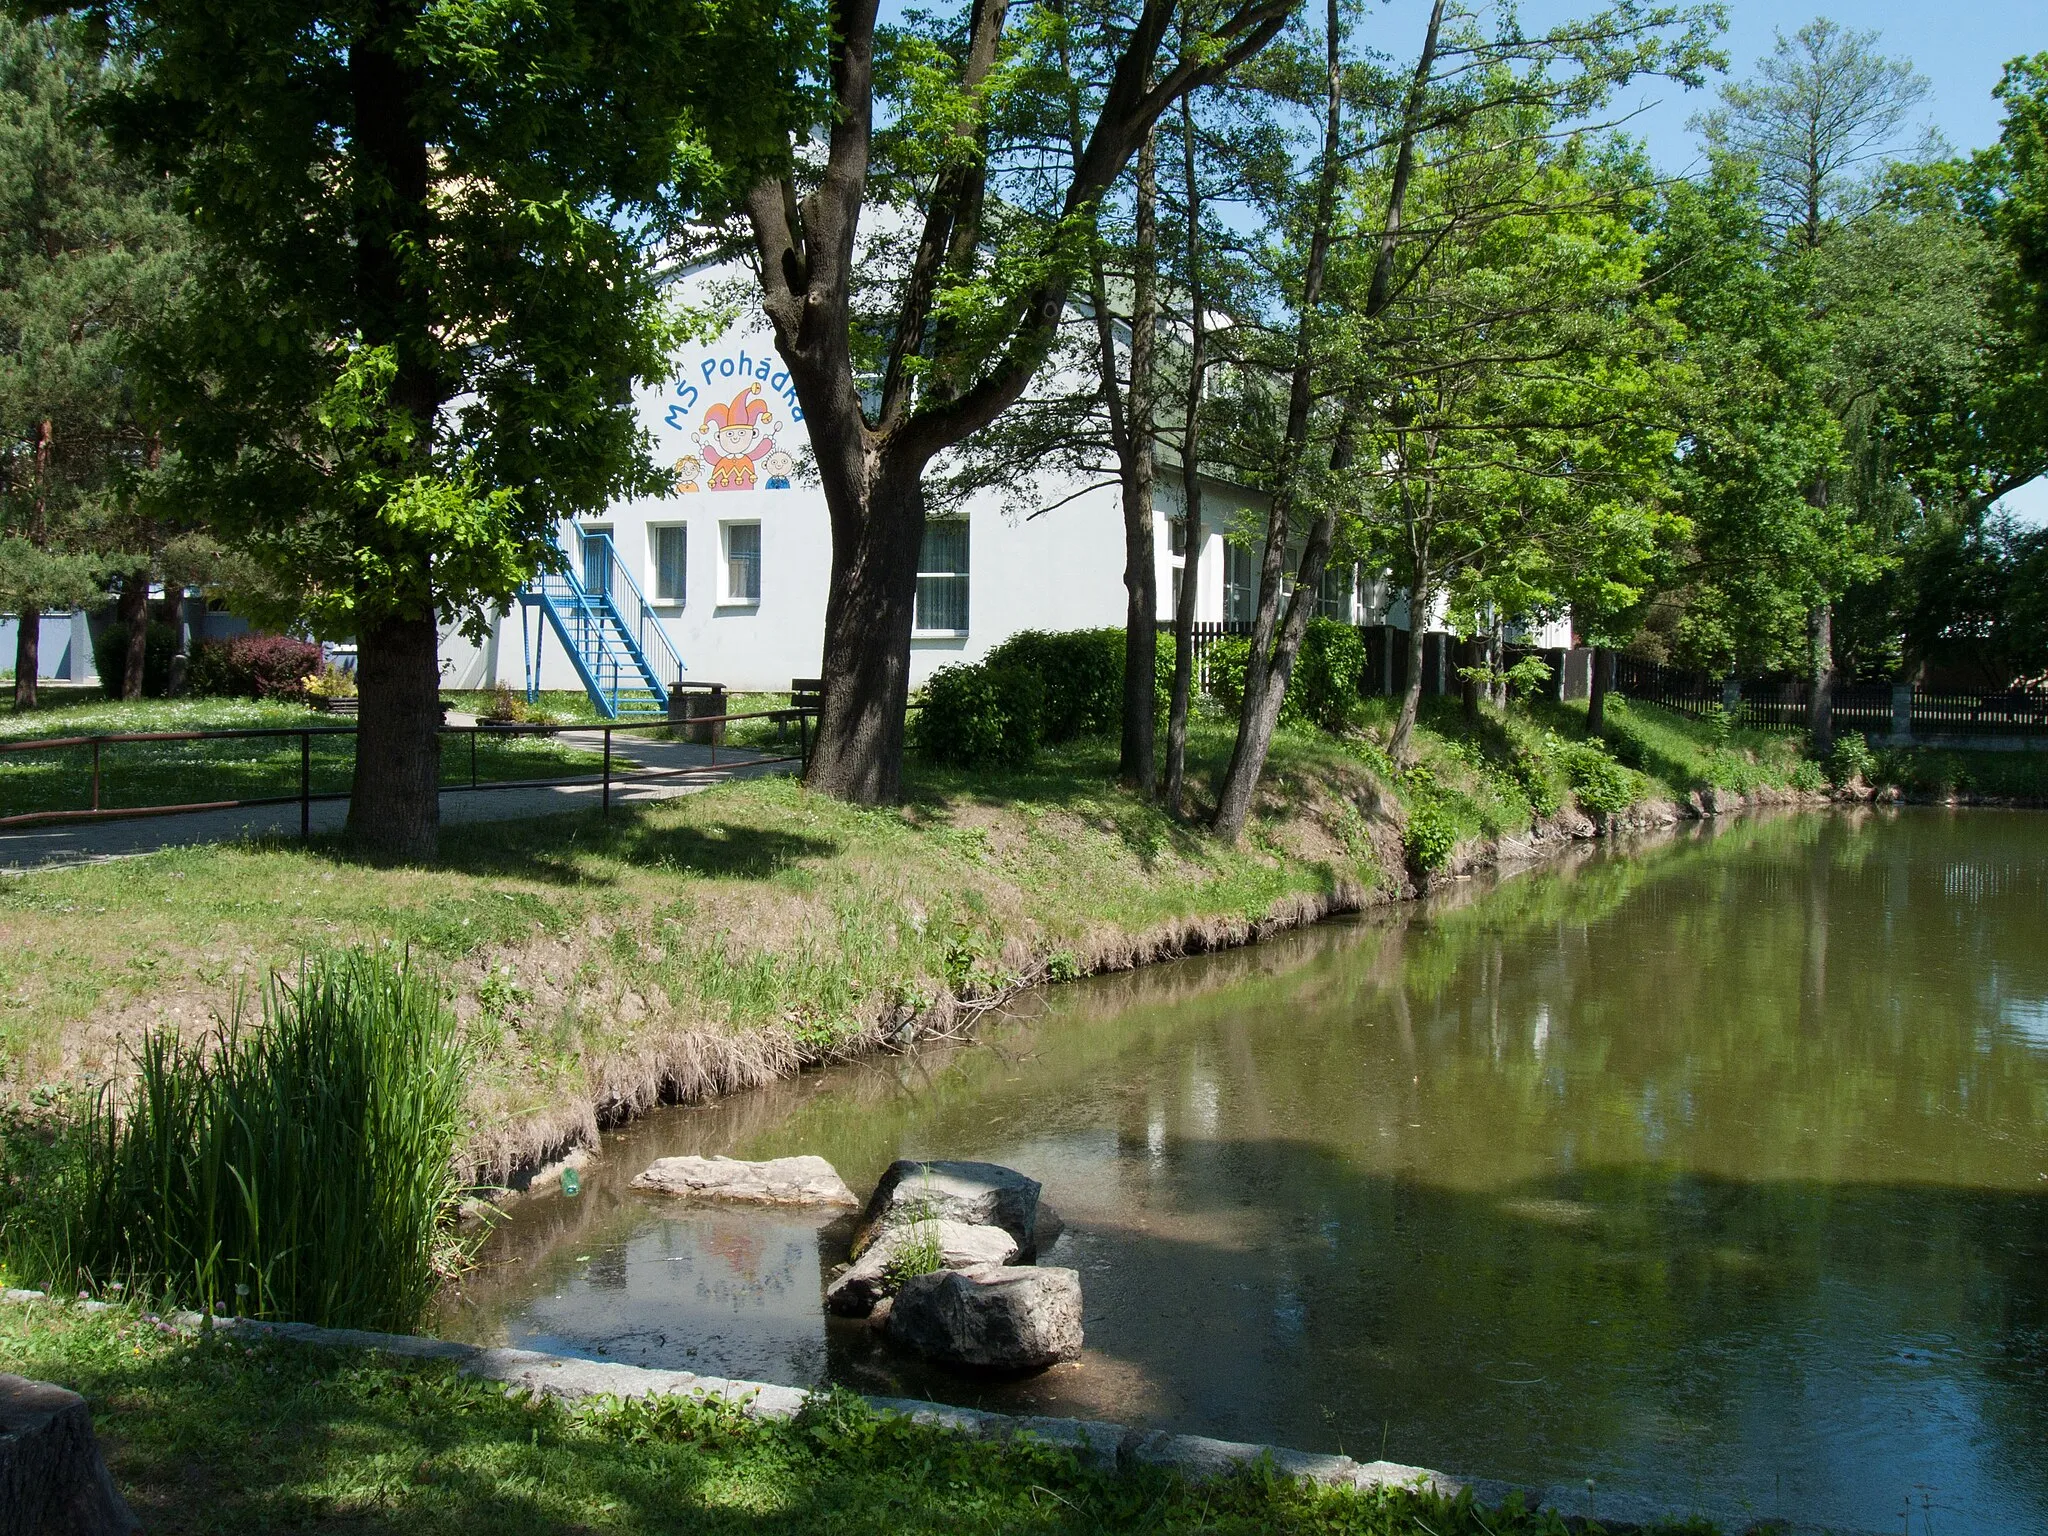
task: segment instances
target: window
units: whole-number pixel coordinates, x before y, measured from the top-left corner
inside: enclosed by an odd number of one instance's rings
[[[1187,554],[1187,526],[1185,518],[1168,517],[1167,522],[1169,550],[1170,556],[1183,557]]]
[[[734,523],[724,525],[726,578],[724,601],[734,605],[754,605],[760,602],[760,525],[756,523]]]
[[[1225,621],[1229,623],[1250,623],[1255,617],[1260,574],[1259,560],[1254,552],[1233,542],[1225,542]]]
[[[650,529],[654,567],[655,601],[680,604],[686,601],[687,555],[687,527],[680,525],[654,527]]]
[[[915,629],[926,632],[963,633],[969,628],[969,523],[964,519],[928,520],[923,536],[916,592]]]
[[[1350,623],[1352,619],[1353,567],[1328,567],[1323,573],[1317,608],[1319,616]]]

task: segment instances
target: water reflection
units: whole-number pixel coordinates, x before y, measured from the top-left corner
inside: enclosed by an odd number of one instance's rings
[[[2048,1529],[2048,1067],[2035,999],[2048,998],[2048,823],[2020,813],[1744,821],[1639,858],[1606,857],[1235,954],[1062,990],[979,1047],[865,1064],[641,1126],[611,1144],[582,1201],[537,1202],[503,1237],[501,1269],[470,1284],[450,1327],[790,1381],[822,1380],[1413,1460],[1577,1496],[1593,1476],[1611,1499],[1896,1531],[1904,1504],[1954,1530]],[[682,1151],[822,1152],[860,1189],[896,1155],[984,1156],[1032,1170],[1071,1225],[1055,1257],[1084,1271],[1089,1349],[1083,1361],[1024,1384],[994,1387],[909,1370],[860,1329],[817,1317],[818,1235],[762,1235],[759,1261],[719,1258],[714,1217],[679,1213],[619,1187],[653,1156]],[[624,1290],[585,1277],[603,1251]]]

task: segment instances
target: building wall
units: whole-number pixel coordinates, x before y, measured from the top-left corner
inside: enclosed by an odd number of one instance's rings
[[[97,674],[86,615],[82,612],[66,614],[45,614],[40,619],[37,675],[43,679],[82,682],[97,680]],[[15,615],[0,615],[0,672],[14,673],[20,635],[20,623]]]

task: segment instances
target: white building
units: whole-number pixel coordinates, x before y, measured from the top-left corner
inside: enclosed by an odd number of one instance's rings
[[[560,535],[581,587],[610,587],[623,606],[638,609],[644,650],[672,649],[687,682],[721,684],[736,690],[788,690],[792,680],[819,676],[831,551],[829,519],[822,491],[804,480],[807,439],[796,391],[764,327],[756,325],[685,354],[674,383],[638,396],[639,417],[675,476],[670,495],[621,501]],[[1026,512],[996,494],[983,494],[957,515],[932,517],[925,537],[912,644],[912,686],[946,663],[977,659],[1019,629],[1065,630],[1123,625],[1125,616],[1124,547],[1119,490],[1114,485],[1045,494],[1043,510]],[[539,605],[522,605],[499,617],[489,641],[479,648],[452,631],[442,637],[443,676],[447,687],[582,688],[585,681]],[[1260,494],[1204,478],[1205,545],[1199,564],[1198,622],[1249,621],[1256,598],[1258,551],[1223,537],[1225,528],[1264,526]],[[1185,557],[1179,547],[1181,490],[1169,470],[1160,477],[1154,530],[1160,619],[1171,619]],[[1405,603],[1343,571],[1325,582],[1324,611],[1353,623],[1406,623]]]

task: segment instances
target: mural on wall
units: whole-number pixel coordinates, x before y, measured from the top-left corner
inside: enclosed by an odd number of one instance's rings
[[[764,397],[763,384],[784,403],[790,415],[783,427],[795,426],[803,420],[793,384],[772,356],[758,356],[742,351],[736,355],[703,359],[698,367],[703,379],[703,388],[686,380],[679,384],[664,417],[669,427],[690,432],[695,446],[674,463],[678,491],[791,490],[796,461],[791,452],[777,445],[775,434],[779,429],[771,399]],[[753,379],[728,399],[723,396],[723,380]],[[700,399],[716,390],[717,395],[699,418],[694,415]]]

